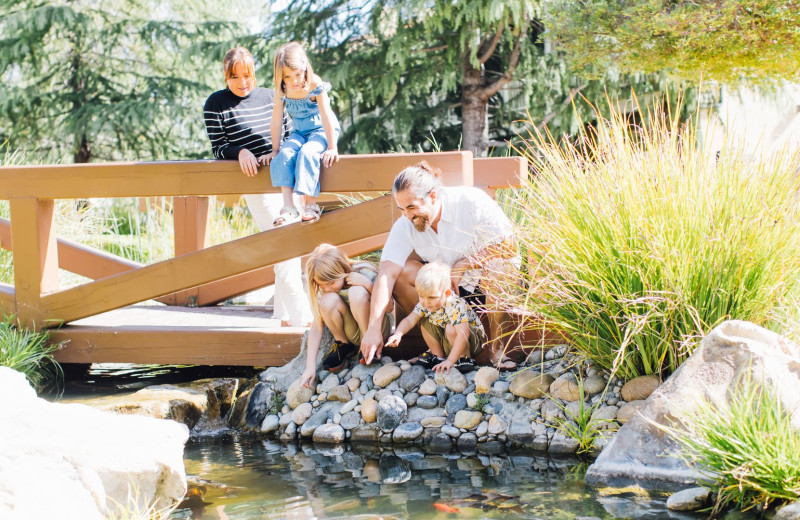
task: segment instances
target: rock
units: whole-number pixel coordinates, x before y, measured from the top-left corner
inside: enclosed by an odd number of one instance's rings
[[[393,430],[405,420],[407,413],[407,405],[403,400],[395,396],[386,396],[378,403],[377,414],[377,423],[383,432],[389,432]]]
[[[551,383],[549,391],[552,398],[560,399],[572,402],[581,400],[580,391],[577,382],[571,379],[559,378]]]
[[[477,408],[478,402],[477,394],[473,392],[466,395],[466,403],[467,407],[475,409]]]
[[[595,423],[594,427],[597,429],[601,428],[615,419],[617,415],[619,408],[615,406],[599,406],[592,414],[591,421]]]
[[[457,369],[453,368],[446,374],[439,373],[435,374],[434,381],[439,385],[443,385],[453,392],[460,393],[464,391],[468,384],[466,378]]]
[[[402,371],[398,366],[390,363],[382,366],[377,370],[373,376],[373,382],[376,387],[384,388],[400,377]]]
[[[290,408],[293,409],[297,408],[300,404],[305,403],[310,401],[314,394],[313,390],[305,387],[301,385],[298,376],[298,380],[291,384],[288,389],[286,395],[286,401]]]
[[[776,389],[776,396],[785,410],[800,410],[800,347],[777,334],[747,322],[739,321],[726,321],[710,332],[691,356],[661,385],[651,394],[637,414],[624,424],[586,473],[586,481],[591,485],[602,485],[613,481],[615,485],[636,482],[640,485],[644,482],[693,485],[699,476],[696,470],[687,466],[680,454],[680,446],[660,427],[667,426],[679,428],[705,399],[720,409],[725,409],[731,392],[740,387],[743,379],[749,377],[757,385],[769,386]],[[618,421],[622,409],[617,414]]]
[[[330,417],[330,415],[327,409],[320,409],[315,412],[304,422],[300,428],[300,435],[303,437],[311,437],[316,429],[327,422]]]
[[[423,427],[440,428],[444,426],[446,421],[445,417],[439,416],[437,417],[429,417],[422,419],[421,424]]]
[[[340,425],[332,424],[322,424],[314,430],[312,438],[314,442],[337,444],[343,443],[345,439],[345,430]]]
[[[403,397],[403,399],[406,403],[408,407],[414,407],[419,397],[418,393],[412,392],[407,394]]]
[[[505,393],[509,391],[510,383],[506,381],[496,381],[492,386],[492,395],[498,397],[502,397]]]
[[[359,389],[361,385],[361,381],[357,378],[350,378],[347,382],[346,384],[350,392],[355,392]]]
[[[605,389],[606,385],[606,380],[601,376],[597,375],[593,375],[586,378],[583,383],[584,391],[585,395],[592,396],[601,393]]]
[[[407,392],[410,392],[422,384],[426,379],[426,372],[423,366],[412,366],[406,371],[404,371],[398,381],[398,386]]]
[[[422,395],[417,399],[416,406],[423,408],[428,409],[434,408],[438,406],[438,401],[435,396],[429,395]]]
[[[368,425],[364,426],[360,426],[350,430],[351,434],[351,440],[354,442],[368,442],[373,443],[379,439],[380,435],[380,431],[375,425]]]
[[[453,394],[447,401],[445,405],[445,411],[447,412],[448,416],[452,416],[458,412],[466,408],[467,404],[467,400],[465,396],[461,394]]]
[[[463,434],[458,438],[457,443],[458,448],[462,450],[470,450],[475,448],[477,444],[478,440],[477,436],[473,432],[468,432]]]
[[[481,367],[474,376],[475,391],[479,394],[487,393],[491,390],[494,383],[498,380],[500,373],[495,367]]]
[[[622,387],[621,391],[622,399],[628,402],[639,400],[646,400],[659,385],[660,384],[660,380],[657,375],[647,375],[643,376],[637,377],[629,381]]]
[[[710,489],[703,487],[692,487],[694,488],[685,489],[671,495],[666,502],[667,508],[674,511],[696,511],[703,508],[708,503],[711,493]]]
[[[488,426],[488,433],[495,435],[499,435],[505,433],[508,427],[508,423],[501,418],[497,415],[493,415],[489,417]]]
[[[406,360],[402,360],[402,359],[398,361],[398,365],[401,369],[401,371],[405,372],[411,368],[413,366]]]
[[[80,404],[59,404],[40,399],[22,374],[6,367],[0,367],[0,437],[0,517],[10,519],[68,518],[100,519],[122,513],[121,509],[128,507],[142,511],[152,504],[158,509],[167,509],[184,498],[187,488],[183,459],[184,444],[190,436],[188,427],[175,421],[161,420],[143,416],[113,414]]]
[[[540,413],[543,419],[547,421],[556,421],[557,419],[564,418],[564,413],[560,406],[556,403],[551,400],[547,400],[542,404]]]
[[[340,413],[343,415],[355,409],[358,404],[358,400],[357,399],[353,399],[349,401],[341,408]]]
[[[348,386],[344,385],[338,385],[333,387],[328,394],[327,399],[329,401],[337,401],[345,403],[349,402],[351,399],[351,394]]]
[[[450,425],[445,424],[447,425],[445,425],[441,427],[441,431],[447,435],[452,438],[458,438],[461,434],[461,432],[457,427]]]
[[[437,386],[435,382],[431,379],[426,378],[419,388],[418,393],[423,396],[427,396],[434,395],[436,392]]]
[[[392,434],[392,440],[396,443],[407,443],[412,441],[418,437],[423,433],[423,426],[417,422],[406,422],[395,428]]]
[[[420,422],[424,419],[430,417],[444,417],[445,413],[441,408],[425,409],[417,407],[413,407],[408,410],[408,415],[406,420],[410,422]]]
[[[779,509],[773,518],[773,520],[800,520],[800,501],[796,501],[787,505],[786,505]]]
[[[290,441],[294,441],[297,434],[297,427],[294,422],[290,422],[286,427],[284,431],[279,436],[280,440],[288,442]]]
[[[280,417],[279,422],[279,426],[282,427],[286,427],[289,423],[293,423],[293,420],[292,413],[285,413]]]
[[[160,385],[156,387],[148,387],[122,399],[127,399],[129,403],[134,403],[133,407],[127,406],[122,409],[110,409],[101,405],[100,409],[117,413],[134,413],[159,418],[173,418],[185,424],[192,430],[200,422],[207,405],[201,401],[195,400],[201,395],[195,393],[195,399],[187,399],[177,395],[168,395],[164,392],[159,392],[159,396],[153,396],[158,401],[169,403],[166,415],[152,414],[152,408],[147,403],[149,399],[145,397],[149,390],[158,388],[165,389],[169,387],[180,388],[181,385]],[[249,392],[244,391],[237,402],[246,403],[246,409],[244,415],[244,423],[240,420],[233,423],[248,428],[257,428],[268,414],[276,412],[271,408],[277,394],[271,385],[259,382]],[[193,416],[194,425],[186,421]],[[148,410],[145,414],[135,409]],[[197,413],[191,410],[197,406]],[[83,401],[87,404],[92,405],[92,403]],[[206,396],[213,398],[210,394]]]
[[[329,393],[332,389],[340,384],[340,381],[337,375],[333,373],[329,373],[329,374],[320,384],[318,388],[318,393]]]
[[[266,416],[260,428],[263,433],[270,433],[277,430],[280,426],[279,421],[279,416],[272,414]]]
[[[348,413],[343,414],[339,423],[345,430],[351,430],[359,426],[362,418],[361,414],[357,412],[353,411],[346,412]]]
[[[461,410],[456,413],[453,425],[457,428],[462,428],[468,430],[473,429],[481,422],[483,415],[481,412],[465,410]]]
[[[306,359],[306,353],[308,333],[306,332],[303,337],[300,351],[297,356],[288,363],[280,367],[270,367],[259,375],[260,381],[271,383],[277,393],[285,394],[291,385],[299,381],[305,369]],[[334,340],[327,328],[324,328],[319,350],[314,365],[320,367],[322,359],[328,353]],[[310,398],[296,402],[298,403],[308,401]]]
[[[521,447],[530,446],[533,442],[534,436],[531,427],[531,423],[528,421],[522,421],[516,420],[511,422],[507,430],[507,434],[508,441],[511,446],[523,446]]]
[[[371,398],[367,398],[361,405],[361,415],[366,423],[372,423],[376,421],[377,416],[377,412],[378,402]]]
[[[488,431],[489,425],[488,421],[485,420],[480,423],[476,429],[475,434],[479,437],[479,441],[488,434]]]
[[[550,453],[561,454],[572,454],[578,451],[579,445],[578,441],[561,433],[557,432],[552,438],[549,445],[548,450]]]
[[[514,396],[523,397],[527,399],[535,399],[543,396],[549,389],[553,381],[553,377],[548,374],[542,374],[529,370],[523,370],[515,375],[511,382],[509,389]]]
[[[383,398],[388,396],[393,395],[391,390],[387,389],[382,389],[377,392],[376,393],[374,398],[378,401],[382,400]]]
[[[437,400],[438,402],[438,406],[444,406],[451,394],[450,390],[443,386],[437,386],[436,393]]]
[[[620,407],[617,413],[616,419],[620,424],[624,424],[634,417],[637,413],[644,405],[645,401],[638,400],[640,401],[633,401],[625,404]]]
[[[328,393],[324,392],[318,395],[316,400],[320,402],[320,403],[326,401],[327,399],[327,394]]]
[[[351,371],[350,376],[352,378],[356,378],[363,382],[367,382],[372,381],[374,373],[379,369],[381,365],[374,363],[371,365],[356,364]]]

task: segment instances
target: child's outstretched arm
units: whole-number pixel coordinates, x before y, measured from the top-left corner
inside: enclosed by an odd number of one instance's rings
[[[316,359],[318,354],[323,332],[323,323],[321,317],[317,316],[314,320],[310,328],[307,340],[306,365],[305,369],[300,379],[301,385],[310,388],[316,376]]]
[[[281,145],[283,134],[283,125],[284,103],[277,93],[274,103],[270,127],[271,132],[272,150],[270,153],[260,157],[259,160],[260,163],[269,165],[271,161],[277,154]]]
[[[421,316],[415,312],[413,312],[408,315],[397,325],[394,333],[386,340],[385,346],[390,347],[397,347],[403,335],[412,329],[421,320]]]

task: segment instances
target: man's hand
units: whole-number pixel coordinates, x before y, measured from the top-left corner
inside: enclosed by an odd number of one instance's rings
[[[433,367],[433,371],[438,374],[445,373],[449,374],[450,369],[454,366],[454,362],[449,360],[450,359],[445,359],[444,361],[438,364]]]
[[[249,177],[254,177],[258,173],[258,169],[259,163],[254,154],[247,149],[243,148],[239,153],[238,159],[242,172]]]
[[[375,356],[379,356],[383,347],[383,342],[381,330],[372,330],[368,329],[365,333],[361,343],[361,352],[367,365],[371,364]]]

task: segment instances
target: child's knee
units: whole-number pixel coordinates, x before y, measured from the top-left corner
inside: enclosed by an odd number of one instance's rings
[[[360,286],[354,286],[349,288],[348,293],[349,301],[353,304],[357,305],[370,304],[370,293],[364,287]]]
[[[321,311],[328,312],[338,310],[344,303],[341,297],[336,293],[330,292],[332,293],[324,293],[320,296],[318,305]]]

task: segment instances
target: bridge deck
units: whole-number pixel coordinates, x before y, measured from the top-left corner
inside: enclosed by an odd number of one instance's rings
[[[222,306],[197,308],[137,305],[114,310],[76,321],[57,330],[51,331],[52,342],[69,341],[69,347],[58,352],[55,357],[59,362],[78,363],[126,362],[131,363],[272,366],[280,366],[294,358],[300,350],[304,328],[281,327],[279,321],[272,318],[271,309],[264,307]]]

